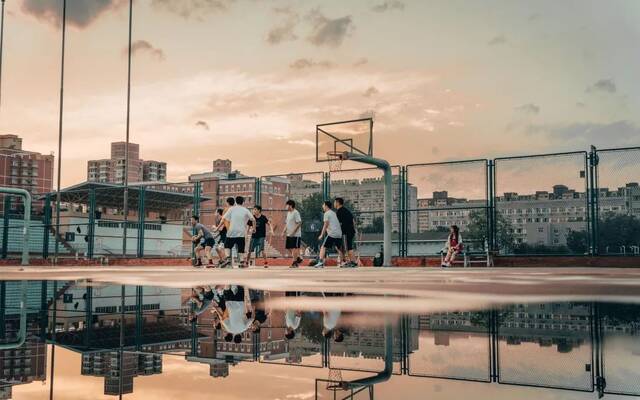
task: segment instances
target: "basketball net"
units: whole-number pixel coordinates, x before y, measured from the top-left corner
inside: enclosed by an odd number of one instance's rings
[[[341,171],[343,162],[346,158],[346,153],[344,152],[336,152],[332,151],[327,153],[330,172],[334,172]]]

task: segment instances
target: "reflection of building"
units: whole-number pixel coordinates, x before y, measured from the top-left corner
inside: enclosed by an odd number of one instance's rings
[[[127,147],[126,142],[113,142],[111,145],[111,155],[109,159],[89,160],[87,168],[87,181],[94,182],[124,184],[126,153]],[[145,181],[148,182],[165,182],[167,177],[167,164],[164,162],[151,160],[147,161],[140,159],[140,149],[138,144],[133,143],[129,143],[128,148],[128,182],[132,183]]]
[[[41,342],[37,340],[29,339],[25,344],[16,349],[0,351],[0,400],[12,398],[12,390],[13,386],[30,383],[36,381],[45,381],[47,360],[45,343]]]
[[[82,375],[87,375],[105,378],[104,391],[105,395],[115,395],[132,393],[134,378],[143,375],[152,375],[162,373],[162,355],[154,354],[139,354],[126,352],[122,353],[122,360],[120,360],[120,352],[116,351],[100,351],[102,352],[83,353],[82,358],[82,367],[81,371]],[[121,378],[122,380],[122,392],[120,390]]]
[[[385,353],[385,340],[384,327],[353,327],[348,330],[343,342],[337,343],[332,341],[330,353],[333,356],[355,358],[361,357],[365,359],[384,359]],[[393,336],[393,345],[394,361],[399,361],[402,353],[402,340],[401,336],[397,334]],[[418,349],[418,337],[412,329],[409,333],[408,346],[408,351],[412,352]]]
[[[582,231],[587,228],[586,192],[580,192],[563,185],[554,185],[552,191],[537,191],[533,194],[504,193],[496,198],[496,207],[499,214],[512,225],[514,240],[518,243],[549,245],[566,245],[567,235],[572,231]],[[474,211],[484,215],[485,200],[472,200],[452,198],[448,196],[447,191],[442,192],[434,192],[432,198],[418,199],[418,226],[421,231],[443,229],[454,224],[465,230],[469,223],[470,207],[480,207]],[[640,217],[640,186],[636,183],[629,183],[615,190],[601,188],[599,194],[599,206],[600,214],[613,213]]]
[[[542,347],[556,346],[558,352],[569,352],[589,341],[591,325],[591,310],[589,304],[567,303],[543,303],[541,304],[519,304],[511,306],[499,312],[500,320],[499,337],[509,345],[518,345],[522,343],[536,343]],[[420,329],[434,331],[434,341],[436,345],[449,346],[449,339],[461,333],[483,332],[488,333],[488,317],[487,313],[469,312],[447,312],[420,316],[419,321]]]

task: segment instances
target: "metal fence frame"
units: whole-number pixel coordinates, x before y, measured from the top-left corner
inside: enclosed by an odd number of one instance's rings
[[[640,147],[633,147],[598,149],[591,145],[590,151],[577,151],[504,157],[413,164],[392,166],[398,179],[394,184],[394,195],[398,189],[399,196],[393,206],[394,218],[397,214],[398,231],[397,236],[397,254],[402,257],[409,256],[409,229],[411,213],[428,210],[420,207],[412,208],[409,203],[409,195],[411,168],[433,165],[462,165],[475,162],[484,162],[486,166],[482,184],[485,189],[484,207],[470,207],[476,209],[485,208],[487,217],[487,240],[489,249],[495,254],[500,254],[501,250],[497,238],[497,208],[497,175],[500,161],[507,160],[531,159],[543,157],[578,155],[585,157],[585,215],[586,223],[587,249],[584,254],[537,253],[533,254],[507,254],[515,256],[590,256],[603,255],[598,246],[598,227],[600,219],[599,204],[600,185],[599,180],[599,158],[600,154],[628,151],[640,151]],[[34,218],[39,228],[43,228],[42,248],[37,252],[45,260],[53,253],[59,253],[61,242],[56,234],[54,243],[50,243],[50,234],[55,234],[54,216],[53,212],[55,193],[50,193],[42,197],[43,206],[42,218]],[[299,175],[316,175],[321,178],[319,191],[324,199],[330,199],[332,191],[332,173],[317,171],[310,172],[266,175],[259,177],[237,177],[236,179],[255,179],[254,201],[260,201],[262,197],[262,184],[266,179],[294,174]],[[137,242],[135,251],[125,257],[159,257],[145,252],[145,223],[148,222],[145,216],[145,186],[140,186],[137,207],[138,219],[130,222],[132,229],[137,229]],[[86,203],[88,214],[86,234],[86,258],[93,259],[97,257],[95,240],[96,236],[96,189],[92,188],[89,193]],[[20,217],[19,213],[9,213],[11,203],[5,198],[2,233],[0,237],[2,241],[0,255],[4,258],[17,256],[8,250],[8,243],[14,229],[9,224],[10,219]],[[194,214],[199,212],[202,193],[202,186],[200,182],[189,182],[193,187],[193,199],[190,212]],[[343,169],[342,173],[365,171],[376,171],[376,168]],[[158,182],[159,186],[172,184]],[[224,182],[230,182],[235,179],[225,179]],[[368,210],[364,212],[383,212]],[[640,168],[640,157],[637,166]],[[32,257],[35,250],[31,249]]]

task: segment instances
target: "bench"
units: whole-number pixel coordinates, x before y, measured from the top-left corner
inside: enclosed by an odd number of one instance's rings
[[[483,245],[484,250],[472,251],[467,250],[466,248],[458,254],[456,260],[451,264],[462,264],[465,268],[475,263],[479,264],[483,264],[487,267],[492,267],[494,264],[492,255],[488,248],[487,244]],[[441,259],[441,266],[444,262],[444,259],[447,252],[445,248],[440,251]]]

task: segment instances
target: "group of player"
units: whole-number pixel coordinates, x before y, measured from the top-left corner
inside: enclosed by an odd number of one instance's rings
[[[195,249],[197,267],[220,268],[233,267],[234,248],[238,256],[238,268],[250,267],[252,254],[257,258],[263,256],[264,268],[268,266],[266,247],[267,228],[273,237],[274,229],[268,218],[263,214],[261,205],[255,205],[250,212],[244,205],[244,198],[239,196],[226,198],[226,209],[220,208],[216,210],[216,217],[213,227],[209,228],[201,223],[197,215],[191,216],[191,224],[195,233],[192,237]],[[345,207],[343,198],[338,197],[332,202],[327,200],[322,204],[323,216],[323,225],[318,239],[321,243],[318,257],[308,265],[317,268],[324,267],[328,251],[335,248],[341,256],[341,267],[350,268],[357,267],[358,263],[354,255],[354,243],[356,235],[356,222],[352,213]],[[294,200],[287,200],[286,205],[286,217],[284,227],[281,233],[285,238],[285,247],[292,257],[291,268],[297,268],[303,263],[302,252],[302,218]],[[218,265],[214,264],[212,251],[215,249],[219,259]],[[250,235],[249,249],[246,255],[246,236]]]

